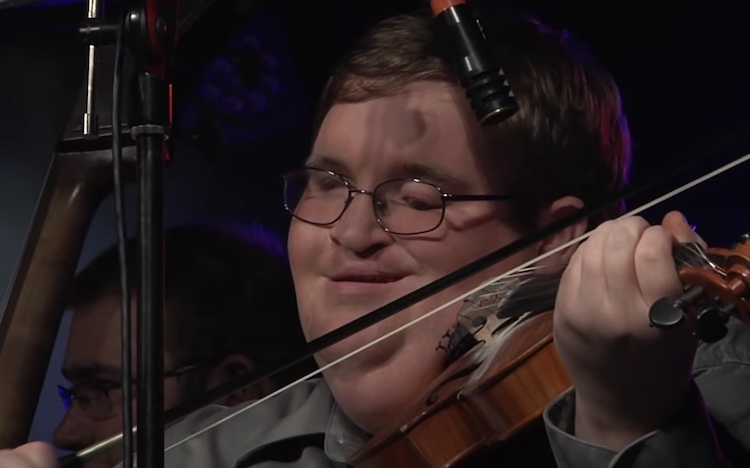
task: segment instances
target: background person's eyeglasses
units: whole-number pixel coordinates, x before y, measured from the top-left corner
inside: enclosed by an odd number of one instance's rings
[[[286,210],[297,219],[315,225],[329,225],[338,221],[351,203],[355,195],[362,194],[371,196],[373,212],[378,223],[386,232],[401,235],[411,235],[429,232],[439,227],[444,218],[446,204],[450,202],[473,201],[508,201],[516,198],[511,195],[460,195],[447,193],[437,185],[417,179],[411,178],[388,180],[379,184],[371,191],[357,188],[350,182],[332,171],[311,167],[307,167],[291,172],[284,176],[284,205]]]
[[[77,403],[86,416],[95,420],[107,419],[115,414],[119,409],[119,402],[114,399],[112,393],[121,390],[122,382],[104,379],[91,379],[69,387],[58,385],[57,390],[66,411],[70,410],[73,404]],[[164,378],[176,377],[197,369],[198,365],[186,365],[165,373]],[[132,383],[137,383],[134,378]]]

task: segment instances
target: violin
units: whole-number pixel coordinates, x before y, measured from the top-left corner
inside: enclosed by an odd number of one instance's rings
[[[520,281],[509,293],[507,281],[501,281],[481,289],[467,298],[459,320],[438,347],[446,351],[449,365],[433,384],[403,409],[392,425],[375,436],[350,458],[349,463],[356,468],[380,468],[399,466],[440,468],[469,466],[497,450],[501,450],[538,420],[548,403],[572,387],[572,382],[554,347],[552,329],[552,311],[561,273],[540,276]],[[732,249],[712,248],[704,250],[696,243],[681,244],[675,250],[674,255],[679,277],[684,286],[684,294],[676,299],[665,298],[655,303],[650,310],[651,325],[665,329],[692,323],[697,337],[705,342],[719,341],[727,332],[726,325],[733,316],[746,323],[750,322],[750,236],[745,235]]]

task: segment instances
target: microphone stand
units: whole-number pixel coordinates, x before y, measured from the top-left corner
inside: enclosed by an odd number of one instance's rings
[[[130,135],[136,146],[136,171],[138,207],[137,248],[138,283],[136,287],[138,360],[137,381],[137,461],[139,467],[158,468],[164,465],[163,317],[164,309],[163,279],[164,227],[163,216],[164,166],[171,158],[169,135],[172,115],[172,89],[168,79],[168,70],[176,41],[177,19],[177,0],[131,0],[124,2],[121,12],[122,40],[127,45],[133,68],[133,80],[130,91],[131,101],[126,104],[129,111]],[[96,139],[97,125],[93,87],[97,54],[95,37],[111,39],[113,26],[100,18],[101,0],[89,0],[87,21],[82,29],[89,37],[86,109],[83,125],[83,135]]]
[[[164,164],[169,160],[168,133],[171,123],[171,86],[166,79],[170,56],[174,50],[177,22],[177,0],[140,0],[131,3],[130,8],[125,8],[125,38],[134,61],[138,90],[138,97],[131,135],[137,146],[138,222],[137,240],[139,277],[137,303],[138,366],[137,379],[137,462],[139,467],[156,468],[164,466],[163,318],[164,300],[163,257],[164,227],[163,216]]]

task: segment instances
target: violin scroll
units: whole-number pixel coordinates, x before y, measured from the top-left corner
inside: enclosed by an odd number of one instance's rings
[[[704,251],[696,244],[683,244],[674,252],[680,279],[684,285],[684,293],[676,299],[662,298],[652,306],[649,317],[652,326],[665,329],[673,328],[682,324],[690,318],[694,325],[696,336],[704,342],[716,342],[727,334],[727,324],[731,316],[735,316],[743,322],[750,323],[750,235],[745,234],[737,244],[730,249],[708,249]]]

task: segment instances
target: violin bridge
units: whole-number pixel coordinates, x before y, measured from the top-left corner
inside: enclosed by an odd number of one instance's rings
[[[437,348],[446,352],[448,356],[448,363],[453,362],[476,345],[484,342],[488,342],[495,330],[502,327],[505,322],[514,321],[515,317],[502,317],[497,314],[498,308],[508,293],[517,288],[524,278],[532,274],[536,270],[535,266],[520,271],[512,275],[505,276],[466,296],[457,317],[457,322],[451,329],[444,334]]]

